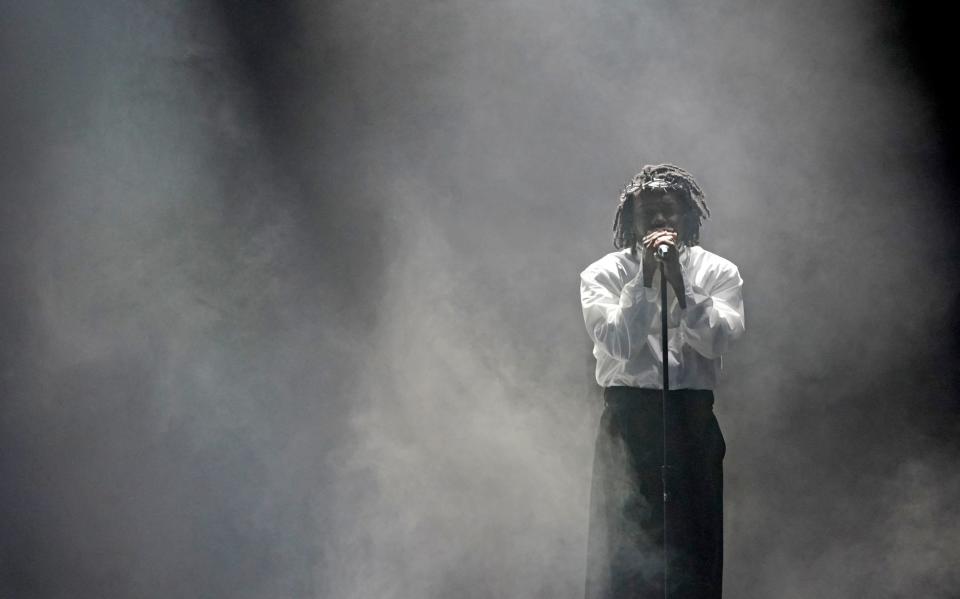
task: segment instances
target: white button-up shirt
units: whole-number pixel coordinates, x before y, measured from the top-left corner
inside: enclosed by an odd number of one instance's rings
[[[662,387],[661,356],[660,275],[655,274],[652,288],[643,287],[642,253],[638,250],[636,258],[626,249],[608,254],[586,268],[580,275],[581,301],[585,325],[594,345],[593,353],[597,361],[596,380],[602,386]],[[714,389],[721,366],[721,356],[745,331],[744,310],[741,291],[743,282],[736,266],[731,262],[698,246],[682,246],[679,255],[685,287],[686,308],[681,311],[672,287],[668,288],[668,344],[669,384],[671,389]]]

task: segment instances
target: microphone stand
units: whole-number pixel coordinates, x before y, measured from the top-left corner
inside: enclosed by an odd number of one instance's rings
[[[663,496],[663,585],[664,599],[668,599],[668,574],[667,531],[667,509],[670,496],[668,485],[668,472],[670,468],[667,455],[667,407],[669,384],[668,361],[668,339],[667,284],[664,259],[660,259],[659,264],[661,292],[661,346],[662,368],[662,424],[663,458],[661,473]]]

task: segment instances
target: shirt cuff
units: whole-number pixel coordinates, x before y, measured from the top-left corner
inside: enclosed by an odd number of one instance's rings
[[[701,288],[692,284],[686,276],[684,279],[684,291],[686,302],[686,307],[684,310],[684,316],[689,319],[692,316],[699,316],[699,312],[712,304],[711,297]]]

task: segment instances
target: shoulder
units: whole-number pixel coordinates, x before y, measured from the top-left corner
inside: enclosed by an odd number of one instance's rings
[[[629,249],[625,249],[609,253],[595,261],[582,270],[580,274],[581,278],[594,278],[599,275],[605,275],[626,273],[632,263],[636,269],[637,260],[633,258]]]
[[[696,268],[705,270],[715,274],[718,279],[740,279],[739,269],[736,264],[729,260],[700,246],[690,246],[691,262]]]

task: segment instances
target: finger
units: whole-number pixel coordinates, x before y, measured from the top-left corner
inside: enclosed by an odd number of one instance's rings
[[[664,234],[676,234],[675,232],[669,229],[657,229],[649,232],[645,235],[645,239]]]
[[[664,242],[674,243],[676,238],[675,234],[669,232],[665,232],[657,236],[657,241]]]
[[[677,236],[677,233],[671,230],[660,229],[655,231],[650,232],[644,239],[647,240],[662,236],[668,236],[674,238]]]
[[[654,236],[661,235],[667,233],[675,233],[670,229],[664,229],[660,228],[662,229],[657,229],[649,231],[645,236],[645,238],[650,238]]]
[[[665,234],[665,231],[654,231],[646,235],[643,239],[643,243],[646,245],[651,243],[657,239]]]
[[[665,234],[661,234],[654,237],[650,240],[649,245],[651,247],[655,247],[664,244],[666,244],[672,247],[675,246],[675,239],[673,235],[666,233]]]

